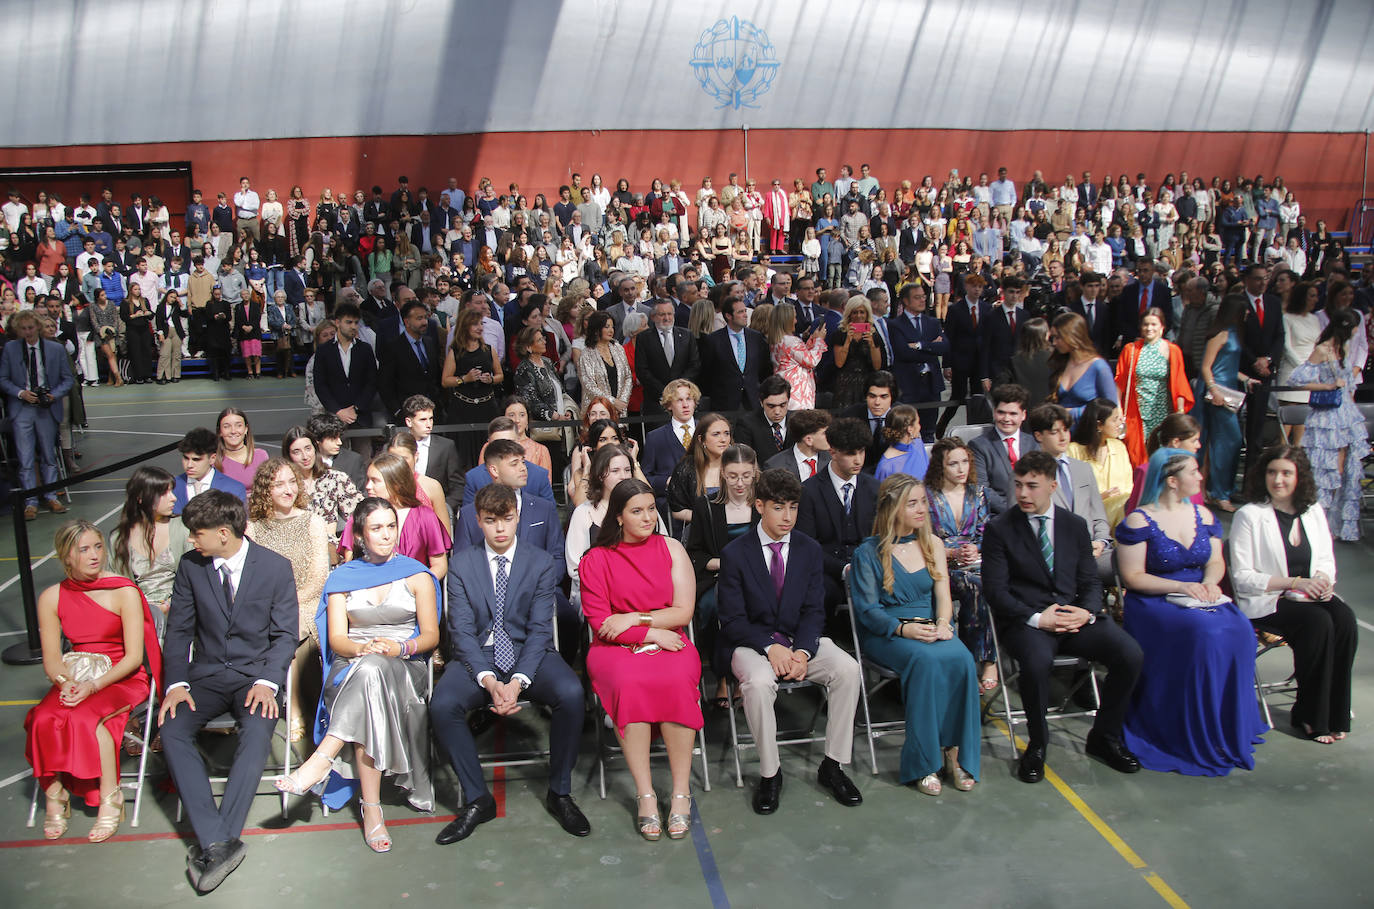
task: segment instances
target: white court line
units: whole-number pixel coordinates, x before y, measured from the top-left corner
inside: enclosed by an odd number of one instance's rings
[[[1356,620],[1358,625],[1367,630],[1374,633],[1374,625],[1371,624],[1357,618]]]
[[[211,410],[209,411],[187,412],[175,412],[171,413],[161,412],[91,416],[87,419],[103,420],[124,420],[132,418],[143,418],[173,416],[198,416],[219,414],[219,410]],[[254,414],[266,412],[298,412],[308,409],[303,400],[300,406],[285,408],[251,408]]]
[[[25,629],[16,631],[0,632],[0,637],[16,636],[28,633]]]
[[[2,788],[28,778],[32,775],[32,769],[28,769],[5,779],[0,781],[0,788]]]
[[[113,508],[95,520],[94,523],[98,525],[102,523],[122,510],[123,506],[122,504]],[[49,552],[40,559],[32,564],[32,568],[35,570],[47,561],[56,555],[55,550]],[[0,585],[0,593],[2,593],[19,580],[19,575],[17,574]]]
[[[183,437],[186,433],[174,433],[142,431],[90,429],[85,429],[82,433],[93,433],[149,436],[179,438]]]

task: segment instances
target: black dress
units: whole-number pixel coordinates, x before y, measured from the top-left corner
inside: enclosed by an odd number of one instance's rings
[[[460,424],[474,423],[485,424],[499,414],[498,385],[479,382],[463,382],[451,390],[449,405],[449,422]],[[493,354],[490,345],[482,344],[475,350],[455,350],[455,375],[461,377],[474,368],[487,373],[492,372]],[[477,465],[478,454],[486,437],[486,431],[475,429],[458,433],[457,446],[461,464],[465,470]]]
[[[120,306],[120,315],[125,325],[126,346],[130,368],[130,380],[134,382],[145,382],[153,377],[154,358],[153,353],[152,314],[148,300],[141,298],[141,302],[137,310],[132,306],[128,297]]]

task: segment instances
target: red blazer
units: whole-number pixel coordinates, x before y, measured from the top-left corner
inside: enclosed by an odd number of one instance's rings
[[[1138,339],[1124,346],[1117,363],[1116,382],[1126,422],[1126,436],[1125,443],[1133,466],[1145,463],[1148,457],[1145,443],[1143,423],[1135,390],[1135,372],[1140,352],[1145,342]],[[1169,387],[1168,411],[1173,413],[1180,397],[1184,402],[1180,412],[1187,412],[1194,405],[1194,397],[1185,372],[1181,348],[1177,344],[1165,340],[1169,365],[1168,383]]]

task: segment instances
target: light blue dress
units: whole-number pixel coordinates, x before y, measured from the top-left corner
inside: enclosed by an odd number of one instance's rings
[[[1205,398],[1202,407],[1202,429],[1208,457],[1208,473],[1206,481],[1206,491],[1209,499],[1222,502],[1229,501],[1234,489],[1236,471],[1243,442],[1238,414],[1224,407],[1217,406]],[[1237,390],[1241,388],[1238,376],[1240,354],[1242,347],[1238,331],[1231,329],[1224,344],[1218,352],[1212,364],[1213,381],[1224,387]]]
[[[879,459],[874,476],[880,483],[887,477],[900,472],[923,480],[930,462],[923,443],[919,440],[911,443],[894,443],[891,447],[903,452],[902,455]]]
[[[1118,391],[1112,369],[1103,358],[1095,358],[1082,375],[1068,389],[1061,385],[1057,388],[1059,404],[1069,410],[1075,424],[1088,403],[1097,398],[1104,398],[1115,402],[1119,402]]]
[[[943,767],[943,747],[959,747],[958,764],[976,779],[979,775],[980,723],[978,678],[973,658],[959,638],[927,643],[895,636],[900,619],[934,618],[933,582],[926,568],[910,574],[893,558],[893,592],[883,591],[883,569],[879,558],[877,537],[869,537],[855,550],[851,564],[851,587],[860,643],[866,657],[899,673],[906,718],[906,733],[900,763],[900,778],[903,783],[915,782]]]
[[[1351,367],[1335,360],[1320,364],[1302,363],[1291,374],[1288,384],[1297,385],[1332,382],[1345,379],[1339,405],[1334,408],[1313,408],[1306,419],[1302,445],[1311,463],[1320,503],[1326,513],[1332,536],[1349,542],[1360,539],[1360,509],[1362,498],[1363,459],[1370,451],[1365,419],[1349,392],[1357,385]],[[1343,473],[1339,461],[1341,449],[1346,450]]]

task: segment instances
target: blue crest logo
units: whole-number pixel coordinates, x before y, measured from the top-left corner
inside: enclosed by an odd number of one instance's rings
[[[720,108],[758,107],[756,100],[769,90],[781,64],[776,58],[776,53],[765,32],[750,22],[731,17],[719,21],[704,31],[694,49],[690,64],[704,91],[716,99]]]

